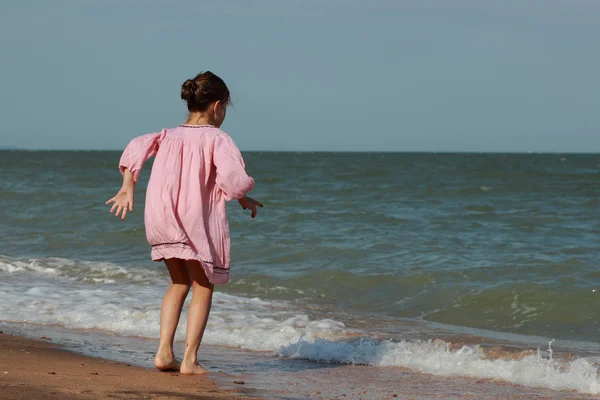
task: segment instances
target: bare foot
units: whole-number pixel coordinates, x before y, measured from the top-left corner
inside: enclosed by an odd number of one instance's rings
[[[180,369],[180,373],[183,375],[200,375],[208,373],[208,371],[197,363],[189,363],[183,362],[181,365]]]
[[[159,350],[154,360],[154,364],[156,368],[162,371],[178,371],[180,368],[180,363],[175,359],[173,355],[166,352],[163,353]]]

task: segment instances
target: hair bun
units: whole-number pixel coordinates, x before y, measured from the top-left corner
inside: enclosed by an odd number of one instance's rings
[[[197,84],[194,80],[188,79],[183,83],[181,91],[181,97],[183,100],[188,101],[193,98],[197,89]]]
[[[225,106],[229,105],[230,101],[230,92],[223,80],[211,72],[203,72],[191,79],[186,80],[181,87],[181,98],[187,102],[187,107],[189,112],[206,112],[209,106],[214,102],[219,101]]]

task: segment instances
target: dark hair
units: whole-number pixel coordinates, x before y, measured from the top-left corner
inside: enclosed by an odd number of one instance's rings
[[[181,91],[181,98],[187,102],[188,111],[192,112],[195,111],[202,112],[206,111],[210,104],[220,99],[224,106],[230,104],[230,92],[223,80],[212,72],[207,71],[197,75],[195,78],[186,80],[183,84]]]

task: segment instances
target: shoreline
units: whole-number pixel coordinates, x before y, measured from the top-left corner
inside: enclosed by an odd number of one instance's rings
[[[268,359],[252,353],[240,353],[233,359],[231,354],[215,356],[224,350],[208,348],[203,356],[207,361],[221,356],[220,362],[231,361],[227,371],[211,371],[206,376],[182,376],[176,372],[162,372],[142,366],[133,358],[130,364],[121,361],[111,361],[111,355],[91,352],[83,353],[63,341],[50,330],[24,331],[4,326],[0,326],[0,378],[0,400],[113,399],[151,399],[155,400],[180,399],[303,399],[410,399],[414,400],[475,398],[489,400],[495,399],[582,400],[600,399],[600,395],[594,395],[571,391],[522,386],[499,380],[483,379],[461,376],[445,376],[428,374],[402,367],[376,367],[364,365],[328,364],[289,359]],[[247,368],[254,363],[261,366],[259,371]],[[44,331],[53,338],[45,337]]]
[[[176,372],[161,372],[137,366],[79,354],[68,350],[62,346],[43,339],[32,339],[16,335],[3,331],[0,335],[0,400],[36,399],[40,400],[53,399],[156,399],[238,399],[243,400],[261,398],[254,396],[250,397],[238,390],[220,388],[209,376],[183,376]]]

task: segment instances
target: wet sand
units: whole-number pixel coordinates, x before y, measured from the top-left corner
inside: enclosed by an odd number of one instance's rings
[[[81,355],[70,352],[44,340],[34,340],[8,334],[3,332],[0,336],[0,399],[5,400],[116,399],[151,399],[155,400],[178,399],[249,399],[239,391],[220,389],[208,376],[182,376],[177,373],[158,371]]]
[[[572,391],[557,391],[541,388],[526,387],[500,381],[462,377],[443,377],[419,373],[403,368],[375,368],[367,366],[352,366],[346,365],[309,371],[297,376],[297,380],[289,382],[276,393],[279,399],[298,399],[305,398],[328,399],[385,400],[401,399],[406,400],[456,400],[461,399],[482,400],[599,400],[600,396],[583,394]]]

